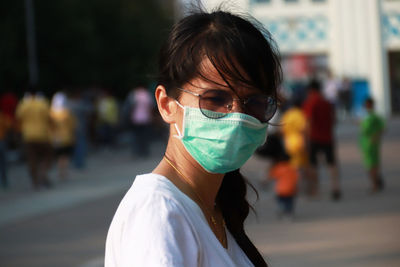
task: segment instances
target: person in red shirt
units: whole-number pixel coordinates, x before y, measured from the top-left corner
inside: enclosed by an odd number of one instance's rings
[[[310,167],[308,191],[309,195],[314,196],[318,194],[318,174],[317,170],[318,164],[318,158],[319,154],[323,154],[329,167],[331,176],[331,196],[333,200],[338,200],[341,198],[341,194],[337,164],[336,164],[334,135],[335,113],[333,106],[323,97],[320,91],[321,87],[320,83],[316,80],[312,80],[309,85],[309,93],[303,105],[303,110],[308,121],[308,131],[309,153]]]

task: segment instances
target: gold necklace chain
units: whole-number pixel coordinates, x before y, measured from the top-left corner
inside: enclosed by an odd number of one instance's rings
[[[171,161],[165,154],[164,157],[166,161],[189,186],[191,187],[191,191],[193,192],[200,203],[199,203],[203,208],[207,214],[208,220],[208,221],[212,223],[215,233],[216,237],[225,248],[227,247],[227,243],[225,229],[225,222],[223,218],[222,219],[222,227],[221,231],[218,231],[218,224],[215,218],[212,214],[212,213],[207,207],[202,199],[199,195],[194,189],[194,186],[191,180],[188,179]],[[219,235],[218,232],[222,232]]]

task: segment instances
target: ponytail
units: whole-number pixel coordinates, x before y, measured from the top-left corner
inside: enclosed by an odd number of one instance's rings
[[[217,202],[221,210],[226,223],[226,226],[238,244],[253,264],[257,267],[268,266],[262,256],[246,234],[244,230],[244,222],[248,215],[251,206],[246,199],[247,187],[246,181],[238,169],[236,170],[225,174],[222,184],[217,196]]]

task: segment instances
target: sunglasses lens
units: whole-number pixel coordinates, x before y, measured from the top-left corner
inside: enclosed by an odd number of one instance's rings
[[[249,115],[253,116],[258,119],[262,122],[266,122],[270,120],[272,118],[276,111],[277,107],[275,99],[271,97],[265,96],[255,96],[249,98],[246,103],[246,110],[249,114]]]
[[[206,90],[201,96],[199,100],[199,105],[202,112],[206,117],[215,119],[223,117],[230,112],[233,104],[233,98],[231,94],[227,91],[221,90]],[[249,98],[245,101],[245,109],[248,114],[256,118],[262,122],[266,122],[270,120],[275,113],[277,107],[275,99],[272,97],[261,95],[257,95]]]
[[[226,115],[229,111],[229,107],[232,103],[233,100],[231,95],[227,92],[222,90],[208,90],[202,94],[200,100],[199,104],[202,111],[204,115],[210,118],[220,118]]]

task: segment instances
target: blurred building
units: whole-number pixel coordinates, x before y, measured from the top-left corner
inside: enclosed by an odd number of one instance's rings
[[[338,78],[348,77],[355,81],[361,94],[370,94],[377,100],[377,109],[384,115],[400,114],[400,0],[236,0],[228,2],[234,9],[249,13],[264,24],[278,44],[282,57],[282,63],[286,80],[299,80],[308,78],[307,75],[323,72],[329,70]],[[209,10],[223,2],[226,7],[227,1],[222,0],[204,0],[205,5]]]

